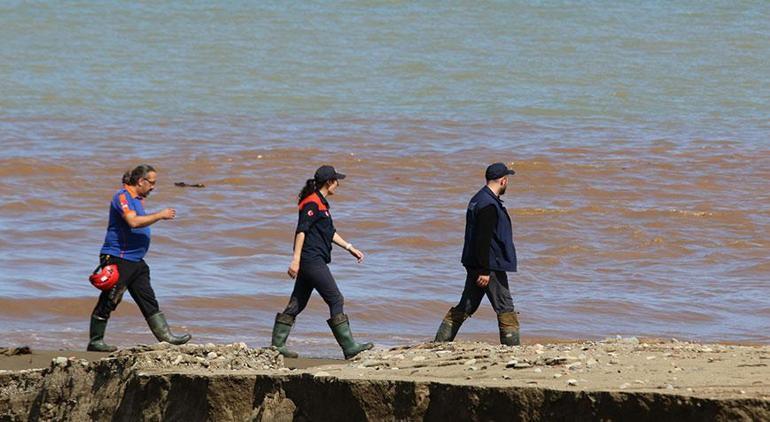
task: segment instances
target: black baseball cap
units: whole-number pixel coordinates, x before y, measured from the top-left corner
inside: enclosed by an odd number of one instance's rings
[[[344,179],[347,175],[340,173],[338,173],[333,166],[327,165],[323,165],[316,170],[314,177],[315,181],[320,184],[324,183],[330,180],[336,179],[339,180]]]
[[[499,162],[489,165],[486,170],[485,176],[487,180],[495,180],[507,175],[511,175],[515,174],[515,171],[511,169],[508,169],[504,163]]]

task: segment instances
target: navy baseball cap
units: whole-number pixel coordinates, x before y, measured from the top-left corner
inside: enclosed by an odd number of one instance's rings
[[[507,175],[511,175],[515,174],[515,171],[511,169],[508,169],[504,163],[499,162],[489,165],[486,170],[485,176],[487,180],[495,180]]]
[[[333,166],[327,165],[323,165],[317,169],[315,173],[314,178],[317,183],[324,183],[327,181],[335,179],[339,180],[344,179],[347,175],[340,173],[338,173]]]

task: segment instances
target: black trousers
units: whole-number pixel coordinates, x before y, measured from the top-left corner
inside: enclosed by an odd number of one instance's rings
[[[479,271],[474,269],[467,269],[467,275],[464,289],[460,300],[458,304],[455,308],[459,310],[463,310],[466,314],[471,315],[476,312],[484,295],[486,294],[494,310],[497,314],[514,311],[514,307],[508,283],[507,273],[503,271],[494,271],[490,272],[490,281],[486,288],[482,288],[477,285],[476,281],[479,275]]]
[[[284,313],[295,317],[304,310],[310,298],[313,289],[316,289],[328,306],[332,317],[343,312],[344,299],[328,267],[325,263],[319,262],[317,263],[301,263],[299,272],[295,281],[295,285],[288,304],[284,311]]]
[[[150,269],[144,260],[134,262],[110,255],[100,255],[100,266],[105,266],[111,264],[117,265],[119,274],[119,280],[111,290],[102,292],[94,309],[92,315],[105,319],[109,318],[111,312],[115,310],[122,299],[124,293],[127,289],[146,319],[160,312],[154,291],[150,283]]]

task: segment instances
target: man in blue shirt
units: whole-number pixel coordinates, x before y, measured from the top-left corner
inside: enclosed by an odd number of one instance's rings
[[[143,259],[149,249],[151,234],[150,226],[158,221],[175,219],[175,209],[167,208],[156,213],[148,214],[144,211],[143,200],[153,191],[157,181],[157,173],[152,166],[143,164],[125,173],[123,177],[123,187],[114,195],[110,206],[108,227],[104,243],[100,252],[100,268],[109,265],[117,265],[119,280],[111,289],[102,292],[91,316],[88,351],[112,352],[118,348],[107,344],[103,340],[109,316],[117,307],[127,289],[137,304],[156,338],[174,344],[185,344],[191,337],[188,333],[177,337],[171,333],[164,315],[160,310],[150,282],[150,269]]]
[[[500,198],[506,191],[509,175],[516,173],[501,163],[496,163],[487,167],[485,175],[487,184],[470,200],[466,214],[466,224],[464,245],[461,263],[465,266],[467,275],[464,289],[459,304],[450,309],[444,318],[436,334],[435,341],[453,341],[462,323],[476,311],[484,295],[488,297],[497,315],[501,343],[507,345],[520,345],[519,332],[519,324],[512,300],[507,278],[507,272],[516,272],[517,266],[516,251],[513,243],[511,220]]]

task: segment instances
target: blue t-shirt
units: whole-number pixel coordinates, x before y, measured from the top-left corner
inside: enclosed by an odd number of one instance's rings
[[[135,262],[141,261],[147,253],[150,244],[151,232],[150,226],[132,229],[123,218],[126,213],[134,213],[138,216],[146,215],[141,198],[132,196],[130,192],[124,187],[115,194],[111,202],[109,213],[109,221],[104,243],[100,253],[114,256]]]

